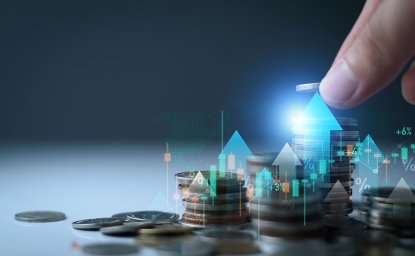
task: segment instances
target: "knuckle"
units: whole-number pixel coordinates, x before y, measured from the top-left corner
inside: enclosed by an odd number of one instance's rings
[[[364,53],[362,53],[367,62],[372,65],[377,66],[383,67],[389,63],[387,55],[387,52],[382,44],[384,36],[382,28],[379,25],[369,22],[366,27],[365,33],[359,38],[361,45],[362,43]]]

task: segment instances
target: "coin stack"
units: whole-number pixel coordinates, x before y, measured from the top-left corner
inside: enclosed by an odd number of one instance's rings
[[[292,192],[285,192],[284,189],[276,189],[274,182],[279,179],[272,164],[273,160],[276,158],[277,154],[264,154],[262,155],[255,155],[247,157],[247,169],[251,176],[248,185],[252,190],[248,206],[252,224],[264,241],[275,237],[282,238],[304,238],[321,236],[325,230],[322,211],[320,203],[321,199],[318,191],[310,194],[311,188],[308,183],[301,184],[297,196],[293,196]],[[270,171],[272,178],[271,183],[261,182],[262,186],[257,188],[258,183],[254,181],[257,174],[262,172],[265,168]],[[300,173],[297,178],[301,177]]]
[[[311,179],[313,183],[318,183],[323,201],[323,205],[324,211],[327,216],[345,216],[353,211],[353,207],[351,199],[352,193],[353,180],[351,176],[356,166],[351,162],[356,144],[360,139],[357,120],[352,118],[335,118],[343,130],[330,132],[330,148],[328,153],[330,156],[328,163],[328,173],[318,178],[315,170],[309,173],[310,177],[305,177]],[[303,163],[304,169],[311,169],[310,164],[304,161],[314,160],[314,167],[319,159],[319,155],[321,151],[321,131],[310,129],[307,122],[324,125],[325,120],[316,118],[317,119],[309,119],[304,120],[304,128],[293,130],[294,136],[292,147],[299,158],[303,159]],[[319,87],[319,83],[300,84],[296,86],[296,92],[317,92]]]
[[[223,173],[207,171],[200,171],[198,172],[183,172],[175,175],[183,200],[183,205],[185,210],[181,222],[186,225],[197,227],[215,226],[224,227],[230,227],[245,228],[250,219],[246,207],[247,198],[246,197],[246,190],[244,187],[244,180],[240,179],[237,174],[228,172]]]
[[[384,187],[382,188],[373,188],[362,193],[362,199],[361,204],[358,210],[361,220],[367,223],[370,228],[377,229],[390,232],[400,237],[415,237],[415,206],[414,195],[415,191],[408,189],[398,187],[396,188]]]

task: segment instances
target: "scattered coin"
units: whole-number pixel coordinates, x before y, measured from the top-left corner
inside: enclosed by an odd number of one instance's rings
[[[66,215],[64,213],[53,211],[26,211],[28,212],[23,212],[15,214],[15,220],[25,222],[34,222],[39,223],[52,222],[61,221],[66,219]]]
[[[119,218],[123,218],[126,222],[127,220],[129,215],[130,216],[137,214],[139,214],[143,211],[133,211],[131,212],[125,212],[114,214],[110,217]]]
[[[120,218],[97,218],[93,219],[88,219],[76,221],[72,223],[72,227],[75,229],[86,230],[98,230],[101,228],[105,227],[121,225],[124,223],[124,219]]]
[[[121,243],[107,242],[109,243],[98,243],[88,244],[84,246],[82,246],[82,250],[85,254],[94,255],[118,255],[133,254],[138,252],[140,248],[136,245]]]
[[[136,212],[129,214],[131,215],[127,215],[127,220],[130,221],[140,221],[138,222],[145,221],[151,221],[155,223],[153,224],[165,224],[174,223],[178,222],[179,218],[179,215],[175,213],[166,212],[158,211],[138,211],[140,212]]]

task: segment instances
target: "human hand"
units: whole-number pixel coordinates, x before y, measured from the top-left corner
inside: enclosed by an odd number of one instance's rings
[[[415,54],[415,0],[367,0],[361,14],[340,49],[330,70],[320,84],[320,94],[327,104],[336,108],[348,108],[358,105],[384,88],[395,78]],[[402,95],[410,104],[415,104],[415,60],[402,78]]]

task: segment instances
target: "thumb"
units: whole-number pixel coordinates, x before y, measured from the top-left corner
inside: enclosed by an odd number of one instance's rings
[[[329,106],[340,108],[346,108],[355,106],[361,103],[388,85],[396,76],[413,55],[415,51],[415,1],[411,0],[401,0],[399,1],[382,1],[374,13],[361,30],[350,47],[340,60],[333,66],[321,82],[320,89],[321,95]]]

